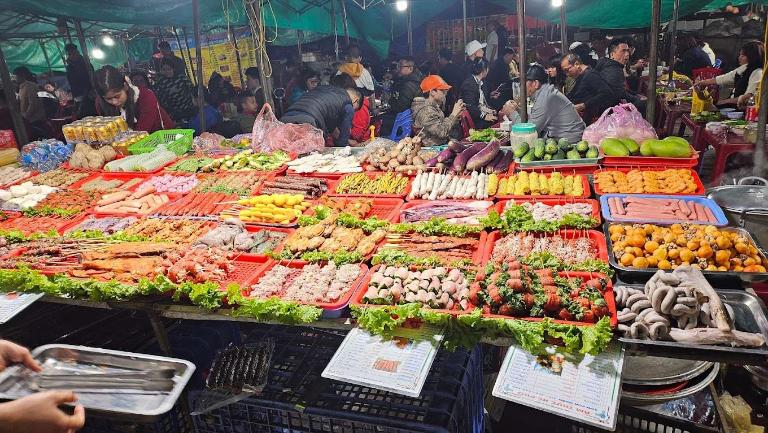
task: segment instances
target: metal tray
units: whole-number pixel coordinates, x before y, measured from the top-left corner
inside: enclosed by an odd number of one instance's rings
[[[624,359],[624,365],[622,371],[622,383],[637,385],[653,386],[673,384],[689,380],[699,375],[712,366],[712,362],[658,357],[650,356],[626,355]]]
[[[689,385],[678,391],[670,393],[660,394],[647,394],[631,392],[622,390],[621,395],[622,403],[626,403],[634,405],[651,405],[679,399],[690,396],[708,387],[715,379],[719,373],[721,364],[715,363],[711,365],[710,369],[695,377]]]
[[[715,345],[699,345],[689,344],[672,341],[663,341],[643,340],[620,337],[619,340],[627,350],[628,354],[633,353],[665,357],[730,363],[731,364],[748,364],[762,365],[768,356],[768,346],[757,348],[746,348]],[[716,289],[725,303],[731,306],[735,314],[734,325],[737,330],[748,332],[759,332],[768,340],[768,322],[765,305],[759,298],[745,291],[729,289]],[[623,284],[630,287],[643,287],[639,285]]]
[[[140,370],[171,368],[175,370],[173,391],[167,392],[147,392],[124,390],[77,390],[78,402],[89,411],[137,422],[151,422],[172,409],[191,377],[195,369],[195,365],[185,360],[81,346],[54,344],[37,347],[31,354],[43,367],[45,372],[111,373]],[[19,366],[13,366],[0,373],[0,398],[14,400],[37,392],[32,382],[38,374]]]
[[[635,282],[644,283],[659,269],[657,268],[637,269],[623,266],[619,263],[612,250],[612,243],[608,229],[611,223],[604,223],[604,232],[606,239],[608,252],[609,262],[612,268],[616,269],[620,280],[631,283]],[[737,288],[739,283],[748,283],[768,281],[768,272],[739,272],[701,271],[707,280],[714,286],[733,286],[735,282]],[[765,259],[765,255],[761,246],[748,230],[741,228],[723,227],[718,229],[722,231],[736,232],[748,239],[751,243],[755,245],[761,258]],[[668,226],[671,224],[656,224],[659,226]],[[627,224],[629,223],[616,223],[612,224]]]

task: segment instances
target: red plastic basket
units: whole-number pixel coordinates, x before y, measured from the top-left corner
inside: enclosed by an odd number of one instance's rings
[[[193,215],[202,211],[200,205],[213,201],[213,203],[219,203],[233,201],[238,199],[237,195],[220,193],[189,193],[185,195],[175,195],[173,199],[156,210],[152,215],[165,216],[194,217],[216,217],[222,211],[232,206],[230,205],[217,205],[213,213],[205,212],[199,215]],[[177,215],[169,215],[168,213],[174,210],[173,207],[178,205],[187,205],[191,206],[184,209],[184,213]],[[196,200],[203,200],[197,204]]]
[[[289,168],[288,168],[285,173],[286,176],[299,176],[319,178],[323,178],[331,180],[339,179],[344,176],[355,173],[318,173],[314,172],[310,173],[299,173]]]
[[[568,278],[580,278],[585,281],[594,278],[605,278],[607,282],[607,286],[603,294],[605,300],[610,314],[610,319],[611,327],[615,328],[618,324],[616,304],[611,280],[601,273],[583,272],[558,272],[558,276]],[[517,317],[488,313],[483,313],[482,317],[510,320],[522,320],[536,322],[542,321],[544,318],[532,317]],[[551,319],[556,323],[580,326],[590,326],[595,324],[588,322],[568,321],[557,319]]]
[[[562,165],[541,166],[525,167],[519,167],[519,171],[546,173],[558,172],[564,175],[572,175],[579,174],[583,175],[592,173],[595,169],[599,168],[599,163],[594,163],[592,164],[584,164]]]
[[[585,174],[574,173],[574,174],[579,175],[582,181],[583,192],[581,196],[553,195],[530,195],[532,194],[524,195],[495,195],[494,198],[499,199],[528,199],[551,198],[587,198],[591,197],[591,191],[588,178]],[[565,176],[571,175],[572,173],[555,170]],[[539,170],[531,170],[537,172]],[[551,176],[547,176],[548,180]]]
[[[375,273],[378,268],[386,265],[378,265],[371,268],[371,269],[357,289],[357,291],[352,298],[350,305],[367,308],[381,308],[386,307],[385,305],[371,304],[364,303],[363,300],[373,274]],[[461,315],[470,313],[476,308],[470,304],[471,308],[464,310],[429,309],[428,310],[432,312],[449,314],[452,315]]]
[[[481,231],[478,235],[478,237],[474,253],[472,254],[471,259],[473,263],[477,264],[482,262],[484,251],[485,246],[487,242],[487,232]],[[382,251],[382,247],[386,242],[385,238],[384,242],[380,243],[375,250],[374,254]]]
[[[28,217],[20,215],[14,218],[0,222],[0,230],[10,230],[17,229],[26,234],[38,232],[46,232],[50,230],[56,230],[59,234],[63,234],[68,228],[75,224],[79,224],[86,216],[85,212],[68,218],[48,217]]]
[[[245,288],[255,276],[259,274],[269,261],[267,258],[262,256],[248,255],[242,254],[244,255],[237,256],[233,262],[234,268],[232,272],[230,272],[225,281],[221,283],[222,288],[226,288],[227,285],[233,283],[239,284],[241,288]]]
[[[526,202],[533,203],[539,202],[543,204],[551,206],[575,203],[589,203],[592,207],[592,211],[591,216],[597,220],[599,225],[601,222],[601,216],[599,202],[593,199],[575,198],[571,197],[565,198],[537,198],[529,197],[525,199],[519,199],[499,200],[498,204],[499,204],[498,208],[499,214],[502,214],[505,207],[508,202],[512,202],[519,205]]]
[[[601,164],[603,168],[620,167],[651,167],[668,168],[672,167],[677,168],[690,168],[695,167],[698,163],[699,153],[690,145],[691,156],[687,158],[650,157],[642,156],[631,156],[625,157],[609,156],[605,156]]]
[[[199,181],[198,186],[204,181],[209,178],[223,178],[229,176],[238,176],[238,172],[221,172],[217,173],[196,173]],[[250,172],[253,173],[258,173],[263,179],[245,195],[250,196],[258,195],[258,191],[262,188],[264,181],[275,179],[275,175],[265,172]],[[182,172],[170,171],[164,174],[190,174]],[[196,186],[191,192],[196,193],[200,193]]]
[[[360,273],[356,279],[352,282],[348,291],[335,303],[309,302],[297,302],[301,304],[316,306],[325,310],[339,310],[345,308],[356,291],[363,281],[369,277],[368,267],[364,264],[360,264]],[[270,260],[265,266],[261,268],[257,274],[248,282],[249,286],[258,282],[262,276],[278,264],[292,268],[300,269],[307,265],[307,263],[298,261],[286,262],[281,262]]]
[[[73,184],[70,188],[75,189],[79,189],[84,185],[91,181],[99,179],[106,180],[120,180],[124,183],[134,179],[140,179],[140,181],[126,190],[133,191],[148,178],[152,175],[148,174],[142,173],[107,173],[95,172],[95,173]],[[119,186],[115,189],[126,189]]]
[[[349,196],[334,196],[333,199],[366,200],[372,200],[372,207],[369,213],[364,218],[375,217],[381,220],[392,222],[399,216],[399,212],[404,203],[402,199],[398,198],[384,198],[380,196]],[[308,211],[309,214],[313,214],[311,207]]]
[[[335,192],[337,185],[349,174],[337,179],[331,179],[328,183],[328,190],[326,195],[333,197],[341,196],[342,197],[366,197],[389,198],[405,198],[410,191],[413,179],[406,176],[403,176],[409,179],[402,193],[396,194],[351,194],[337,193]],[[365,173],[370,178],[376,177],[380,174],[372,173]]]
[[[408,209],[421,204],[432,202],[461,202],[480,201],[493,202],[491,198],[484,200],[448,200],[450,199],[442,200],[437,200],[433,201],[429,200],[415,200],[409,201],[405,203],[398,209],[393,217],[392,222],[397,223],[401,221],[401,212],[406,209]],[[499,211],[497,204],[492,204],[488,209],[488,213],[492,210]]]
[[[106,212],[96,211],[95,207],[88,210],[87,213],[92,215],[103,216],[146,216],[153,215],[150,213],[149,215],[136,213],[114,212]],[[154,212],[169,204],[175,202],[183,196],[176,194],[162,193],[158,193],[158,195],[164,195],[168,196],[169,200],[168,202],[162,205],[153,211]]]
[[[690,172],[697,188],[694,192],[690,193],[685,192],[677,193],[657,192],[653,193],[649,192],[642,192],[637,194],[652,194],[675,195],[705,195],[705,188],[698,174],[695,170],[678,167],[671,167],[668,169],[684,169]],[[593,173],[593,177],[599,173],[613,171],[617,171],[627,173],[632,170],[637,169],[643,171],[664,171],[669,168],[661,168],[647,167],[643,168],[631,167],[618,167],[611,169],[601,169],[597,170]],[[594,182],[594,187],[596,195],[602,195],[607,193],[601,190],[597,182]],[[632,194],[630,193],[622,193],[625,194]]]
[[[536,237],[545,237],[557,235],[567,239],[573,239],[587,237],[593,241],[597,250],[597,258],[606,263],[609,263],[607,242],[603,233],[595,230],[586,230],[562,229],[553,233],[528,233]],[[484,264],[490,261],[495,244],[502,236],[499,231],[494,231],[488,235],[484,250],[482,263]]]

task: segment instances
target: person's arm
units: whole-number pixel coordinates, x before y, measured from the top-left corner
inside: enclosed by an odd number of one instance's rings
[[[536,124],[537,131],[539,135],[546,131],[549,122],[549,118],[547,110],[547,101],[541,99],[537,99],[532,106],[529,111],[528,122]]]
[[[146,89],[141,90],[141,96],[136,105],[136,118],[137,122],[134,129],[140,131],[154,132],[157,128],[155,126],[159,127],[161,114],[158,101],[154,94],[150,91]]]
[[[733,70],[724,74],[719,75],[712,79],[703,80],[698,83],[704,85],[711,85],[716,84],[720,86],[733,86],[735,82],[735,77],[739,70],[739,67]]]
[[[458,114],[461,111],[456,108],[456,106],[462,107],[457,103],[454,107],[453,111],[450,116],[445,117],[437,110],[428,110],[420,120],[423,133],[428,136],[433,138],[435,142],[444,143],[448,141],[451,131],[458,121]]]
[[[341,123],[339,127],[339,135],[335,142],[336,146],[346,146],[349,144],[350,134],[352,126],[352,122],[355,112],[354,107],[350,104],[344,104],[344,116]]]

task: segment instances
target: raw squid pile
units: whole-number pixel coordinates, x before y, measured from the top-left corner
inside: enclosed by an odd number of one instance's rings
[[[373,274],[363,299],[365,303],[393,305],[418,302],[435,309],[460,310],[465,310],[469,308],[468,298],[469,292],[469,283],[461,270],[457,269],[450,269],[442,267],[420,271],[411,271],[408,267],[385,266],[381,265]]]
[[[310,264],[300,268],[288,267],[280,265],[275,266],[263,275],[256,284],[251,286],[250,297],[265,298],[279,295],[283,299],[304,302],[310,302],[329,303],[338,301],[353,288],[351,283],[359,277],[362,269],[356,264],[346,264],[338,267],[331,261],[326,265]]]

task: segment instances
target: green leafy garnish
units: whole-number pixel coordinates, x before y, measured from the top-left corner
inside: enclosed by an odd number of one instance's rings
[[[456,224],[449,224],[445,218],[434,217],[427,221],[414,223],[404,223],[394,224],[390,226],[389,230],[393,232],[404,233],[413,232],[427,236],[443,236],[466,237],[467,235],[479,233],[483,228],[479,226]]]
[[[501,216],[495,211],[491,211],[487,216],[480,219],[482,227],[489,230],[499,230],[503,233],[518,232],[553,232],[563,228],[586,229],[595,227],[598,223],[596,219],[590,216],[585,216],[577,214],[566,214],[559,220],[549,221],[543,220],[535,221],[532,214],[522,206],[518,205],[510,205]]]
[[[408,266],[413,265],[419,267],[428,267],[449,266],[459,268],[467,268],[475,265],[471,260],[465,259],[453,262],[445,262],[439,256],[419,257],[411,255],[407,251],[395,248],[387,248],[381,250],[373,256],[371,263],[374,265],[381,264],[393,266]]]
[[[389,222],[372,217],[362,220],[351,215],[350,214],[342,213],[337,218],[336,224],[343,227],[352,228],[361,228],[365,233],[369,234],[375,231],[375,230],[389,226]]]
[[[521,263],[536,269],[542,269],[549,268],[554,270],[563,271],[598,272],[606,275],[612,277],[614,272],[607,263],[601,260],[592,258],[578,263],[569,264],[556,257],[548,251],[541,251],[532,253],[519,259]]]
[[[72,216],[81,212],[81,209],[66,209],[48,206],[42,206],[38,208],[29,208],[22,211],[22,214],[27,217],[37,217],[50,216],[54,217],[67,218]]]

